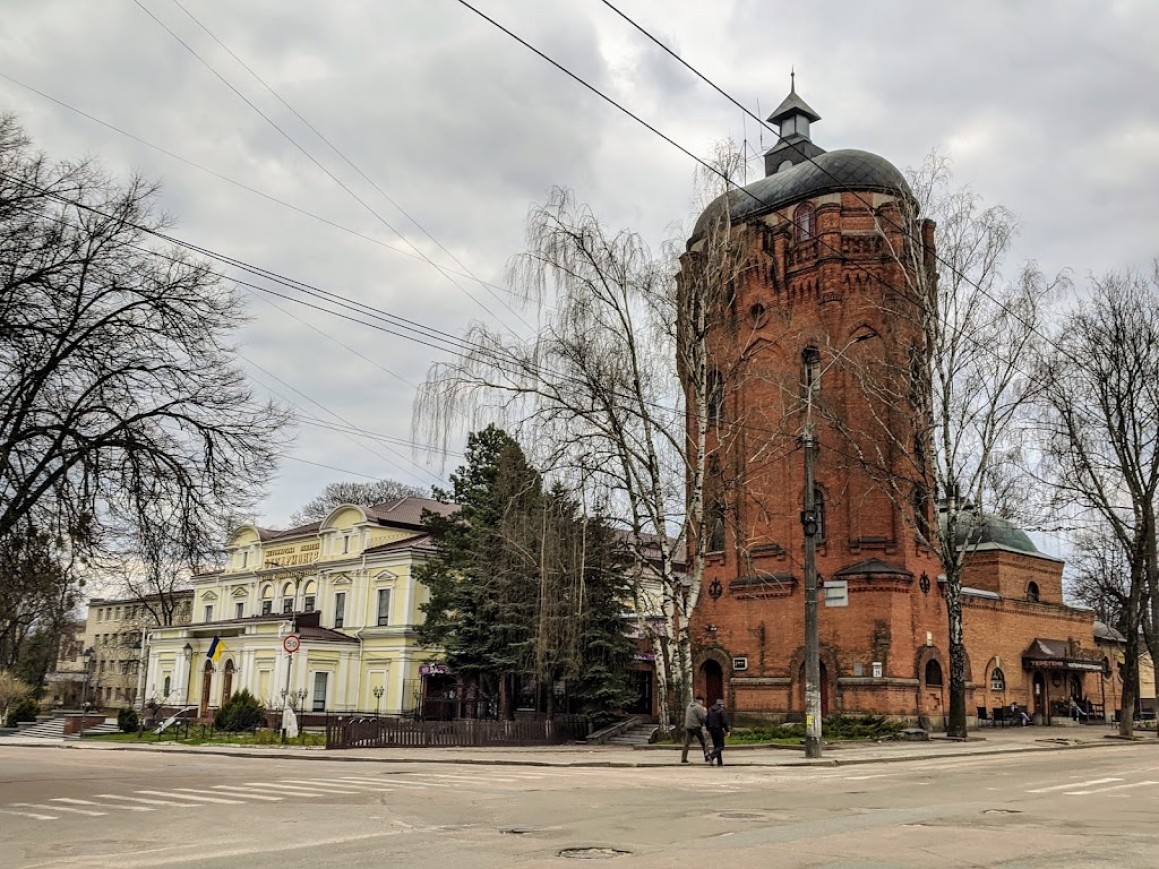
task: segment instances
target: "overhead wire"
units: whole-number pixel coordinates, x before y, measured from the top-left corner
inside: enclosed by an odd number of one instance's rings
[[[425,236],[455,263],[464,272],[529,328],[534,328],[522,316],[491,290],[493,285],[481,279],[394,198],[385,191],[325,135],[201,21],[179,0],[170,0],[276,99],[311,131],[320,140],[367,183],[402,214]]]
[[[418,253],[420,257],[469,298],[497,322],[503,322],[489,307],[459,283],[439,264],[435,262],[403,233],[325,166],[281,126],[236,87],[186,41],[160,19],[139,0],[133,0],[134,4],[175,40],[231,91],[304,156],[376,219]]]
[[[282,199],[224,174],[153,142],[28,84],[0,70],[0,77],[7,81],[65,109],[143,146],[257,196],[335,229],[374,244],[384,249],[416,260],[424,261],[420,254],[393,245]],[[513,291],[500,285],[483,281],[472,273],[460,272],[447,268],[448,273],[478,281],[493,289],[508,293]]]
[[[760,117],[688,62],[661,40],[608,0],[599,1],[638,31],[686,69],[766,130],[779,136],[779,132]],[[804,151],[796,142],[784,142],[797,155],[817,169],[846,192],[851,194],[863,205],[893,228],[901,232],[912,242],[921,243],[921,239],[914,234],[911,227],[897,222],[888,213],[878,213],[871,202],[858,191],[852,188],[813,156]],[[938,262],[1001,308],[1072,361],[1077,362],[1062,346],[1041,332],[1036,325],[1025,320],[1020,313],[1012,309],[986,289],[963,273],[938,253],[935,248],[934,257]],[[755,199],[760,200],[744,188],[717,172],[723,178],[738,189],[747,193]]]

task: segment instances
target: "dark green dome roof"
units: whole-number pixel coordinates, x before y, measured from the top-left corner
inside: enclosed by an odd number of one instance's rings
[[[967,521],[972,517],[964,513],[960,516],[957,532],[957,545],[962,546],[968,545],[982,548],[988,544],[994,547],[1034,555],[1042,554],[1026,533],[1008,521],[992,514],[980,513],[974,521]]]
[[[700,236],[727,199],[732,223],[770,212],[795,201],[824,194],[851,190],[861,192],[881,192],[912,197],[912,192],[902,173],[887,160],[877,155],[857,149],[841,149],[820,154],[783,171],[776,172],[742,188],[732,190],[713,201],[697,221],[693,234],[694,238]]]

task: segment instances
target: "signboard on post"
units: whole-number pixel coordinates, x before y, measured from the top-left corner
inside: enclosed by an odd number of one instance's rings
[[[286,652],[291,655],[300,649],[300,637],[295,634],[290,634],[285,637],[283,641],[283,647]]]

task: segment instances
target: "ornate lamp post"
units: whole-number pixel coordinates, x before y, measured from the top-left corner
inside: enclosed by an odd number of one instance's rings
[[[385,692],[384,686],[378,685],[373,688],[373,694],[376,700],[376,719],[379,715],[381,700]]]

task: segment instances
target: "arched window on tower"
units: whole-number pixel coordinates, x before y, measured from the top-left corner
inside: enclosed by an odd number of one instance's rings
[[[990,687],[992,691],[1001,692],[1006,690],[1006,683],[1003,670],[999,667],[995,667],[991,674]]]
[[[937,660],[932,659],[926,663],[925,672],[925,683],[927,687],[943,687],[943,676],[942,669]]]
[[[713,503],[708,515],[708,529],[709,533],[708,552],[723,552],[725,545],[725,508],[723,502],[717,498]]]
[[[816,232],[815,219],[815,209],[811,203],[802,203],[794,213],[794,221],[796,232],[796,239],[797,243],[808,241],[814,238]]]
[[[1026,598],[1028,602],[1034,602],[1036,603],[1040,601],[1040,592],[1039,587],[1036,582],[1030,581],[1027,586]]]
[[[723,375],[718,369],[713,368],[708,371],[707,394],[707,415],[709,424],[719,426],[724,416],[725,395]]]

